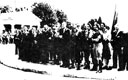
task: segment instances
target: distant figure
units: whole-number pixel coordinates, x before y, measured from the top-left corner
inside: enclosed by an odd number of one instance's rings
[[[3,44],[7,44],[8,43],[7,34],[7,33],[4,29],[2,35]]]
[[[19,32],[17,31],[15,35],[14,34],[14,38],[15,50],[15,55],[19,54],[19,52],[20,40]]]

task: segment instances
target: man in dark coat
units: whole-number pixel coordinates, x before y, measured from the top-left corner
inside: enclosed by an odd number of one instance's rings
[[[19,54],[19,50],[20,42],[21,39],[19,34],[20,34],[17,30],[15,36],[14,34],[14,39],[15,49],[15,53],[16,55]]]
[[[89,34],[88,30],[84,30],[86,31],[83,31],[83,36],[82,45],[84,53],[84,57],[85,61],[84,65],[84,69],[90,69],[90,63],[89,59],[90,53],[90,44],[88,43],[90,43],[88,35],[89,35]]]
[[[123,68],[119,70],[122,71],[120,70],[125,70],[125,66],[127,71],[128,71],[128,33],[123,33],[123,39],[122,37],[123,45],[123,67],[122,65]]]
[[[122,35],[122,32],[119,32],[117,28],[113,33],[113,35],[115,35],[113,38],[112,42],[111,42],[113,49],[113,68],[117,68],[117,57],[119,57],[119,70],[118,68],[119,71],[122,70],[123,65],[123,61],[122,48],[122,42],[121,44],[122,40],[121,42],[122,38],[121,39]]]
[[[62,42],[63,46],[61,55],[63,55],[61,57],[63,65],[62,63],[62,67],[69,67],[69,63],[70,65],[69,60],[69,55],[68,57],[69,50],[67,46],[70,39],[70,31],[67,29],[65,29],[63,34],[62,35]]]
[[[22,48],[23,50],[22,41],[23,37],[22,36],[22,31],[20,29],[14,36],[14,42],[16,47],[15,50],[15,54],[18,54],[19,55],[19,59],[22,59],[22,55],[21,57],[22,53]]]
[[[22,47],[23,48],[22,51],[22,60],[25,61],[30,61],[30,55],[29,57],[30,51],[30,44],[31,46],[29,35],[28,37],[29,32],[27,31],[26,30],[23,34]]]
[[[39,59],[38,55],[39,57],[38,53],[36,41],[36,30],[34,30],[34,28],[30,30],[28,35],[29,43],[29,51],[28,55],[29,61],[36,63],[40,60]]]
[[[80,31],[77,36],[76,34],[76,44],[75,49],[76,47],[75,52],[75,58],[77,65],[77,70],[81,70],[80,69],[82,59],[81,55],[82,57],[81,53],[82,49],[81,45],[82,43],[81,44],[82,40],[82,35],[81,37],[82,33]]]
[[[49,48],[48,50],[50,43],[49,37],[50,38],[52,34],[51,33],[48,29],[44,28],[44,30],[42,30],[40,34],[37,35],[37,42],[39,49],[40,55],[40,59],[43,64],[44,64],[48,63],[49,59]]]
[[[75,59],[76,49],[76,34],[77,30],[76,29],[72,29],[71,34],[71,38],[69,44],[70,49],[69,54],[69,58],[71,62],[69,68],[70,69],[75,68],[75,61],[76,57]]]

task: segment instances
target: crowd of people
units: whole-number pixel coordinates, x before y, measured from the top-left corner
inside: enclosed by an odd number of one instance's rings
[[[0,43],[3,44],[10,44],[14,43],[14,35],[9,31],[3,30],[1,34],[0,35]]]
[[[19,59],[23,60],[21,61],[26,61],[35,63],[39,63],[46,64],[52,62],[52,64],[60,65],[60,67],[64,67],[70,69],[75,68],[80,71],[81,67],[83,61],[84,62],[84,66],[83,64],[84,69],[87,69],[91,71],[95,71],[102,72],[103,69],[110,70],[114,68],[119,68],[118,71],[120,71],[125,70],[125,66],[128,71],[128,61],[127,56],[128,49],[127,36],[128,34],[118,30],[118,28],[115,28],[112,33],[112,39],[111,36],[110,27],[100,20],[95,19],[91,19],[87,24],[79,25],[72,24],[69,22],[63,22],[62,24],[58,23],[55,25],[45,25],[41,28],[33,27],[30,29],[29,27],[25,26],[21,29],[16,29],[14,37],[14,42],[16,46],[15,51],[16,49],[15,54],[19,55]],[[110,65],[109,66],[110,60],[112,60],[114,64]],[[91,68],[90,66],[92,63],[93,67]]]

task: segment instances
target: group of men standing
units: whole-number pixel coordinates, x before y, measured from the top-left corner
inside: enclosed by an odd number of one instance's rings
[[[13,43],[13,37],[14,37],[9,30],[8,32],[5,30],[3,30],[0,36],[0,43],[5,44],[11,43],[9,44]]]
[[[123,32],[118,32],[116,28],[113,32],[115,35],[113,39],[111,39],[111,35],[109,32],[109,27],[105,25],[106,24],[101,21],[96,19],[92,19],[92,20],[88,22],[87,26],[84,24],[80,26],[81,25],[72,25],[72,24],[68,22],[64,22],[61,24],[53,25],[47,26],[49,25],[44,25],[43,28],[36,29],[38,28],[34,27],[31,29],[25,26],[21,29],[17,29],[15,34],[14,37],[14,42],[16,46],[16,51],[14,52],[19,55],[19,59],[30,62],[48,64],[46,63],[52,62],[52,64],[60,65],[60,67],[63,67],[71,69],[76,67],[78,71],[79,70],[81,69],[81,65],[84,60],[84,69],[88,69],[92,71],[95,71],[102,72],[102,68],[103,69],[111,70],[113,68],[117,68],[117,56],[119,56],[119,71],[125,69],[125,66],[128,61],[127,56],[128,45],[123,42],[127,41],[127,36],[128,34],[124,34]],[[109,62],[112,58],[113,62],[113,65],[109,66]],[[92,70],[90,66],[92,62],[93,65]],[[113,49],[113,53],[112,54],[111,48],[111,44]],[[125,40],[122,39],[126,38]],[[91,61],[90,59],[91,56]]]

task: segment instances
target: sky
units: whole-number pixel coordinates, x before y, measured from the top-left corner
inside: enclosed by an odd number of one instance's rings
[[[126,23],[126,20],[123,19],[126,19],[128,11],[126,11],[127,7],[128,7],[127,5],[127,1],[123,0],[0,0],[0,5],[9,5],[15,7],[20,7],[24,6],[29,7],[35,2],[45,2],[50,4],[52,8],[57,9],[63,10],[67,15],[68,16],[68,20],[72,22],[73,23],[79,23],[77,24],[87,23],[90,19],[94,19],[97,18],[97,20],[100,15],[103,21],[104,22],[109,26],[113,25],[112,24],[115,8],[116,8],[116,11],[118,11],[120,22],[119,23],[120,26],[127,26],[123,24]],[[125,30],[127,29],[121,28]]]

